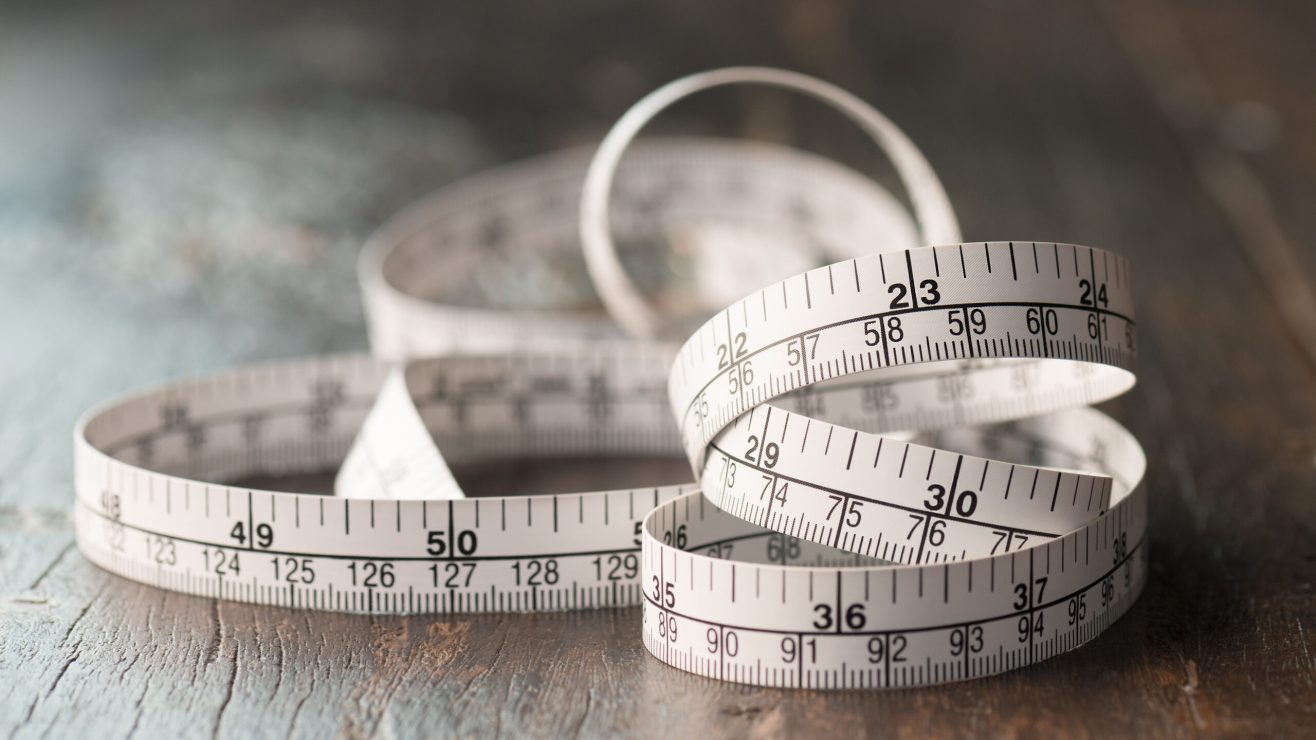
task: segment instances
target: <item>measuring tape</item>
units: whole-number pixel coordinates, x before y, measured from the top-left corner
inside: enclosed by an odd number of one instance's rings
[[[484,174],[440,192],[385,224],[363,251],[361,271],[374,357],[343,356],[270,364],[188,380],[123,398],[85,415],[75,434],[77,542],[90,561],[134,580],[188,593],[283,606],[379,613],[556,610],[641,604],[645,645],[659,659],[690,672],[744,683],[822,688],[917,686],[986,675],[1035,662],[1088,641],[1128,608],[1145,580],[1145,462],[1136,441],[1114,421],[1085,406],[1130,388],[1135,339],[1128,264],[1114,253],[1057,243],[1009,242],[913,248],[936,233],[959,237],[942,189],[918,151],[881,115],[823,82],[773,70],[732,69],[681,79],[642,101],[609,136],[592,165],[587,151],[558,154]],[[740,81],[770,84],[812,94],[849,112],[891,155],[913,199],[917,225],[888,192],[844,167],[779,146],[669,139],[642,145],[621,161],[630,138],[665,105],[695,91]],[[448,465],[575,456],[688,458],[699,482],[590,493],[467,498]],[[333,496],[244,488],[244,478],[337,469]],[[671,338],[724,304],[681,344],[627,340],[596,306],[600,297],[632,334]],[[698,309],[671,319],[673,303]]]

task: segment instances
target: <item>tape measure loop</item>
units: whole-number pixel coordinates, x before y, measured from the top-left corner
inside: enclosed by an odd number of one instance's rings
[[[359,263],[375,356],[312,358],[237,369],[133,394],[88,413],[75,430],[75,519],[79,548],[92,562],[128,578],[186,593],[291,607],[369,613],[531,611],[641,605],[644,644],[659,660],[700,675],[758,685],[817,688],[907,687],[963,680],[1038,662],[1092,640],[1129,608],[1146,581],[1146,460],[1130,433],[1088,405],[1131,387],[1137,337],[1128,264],[1113,252],[1065,244],[1024,242],[961,243],[943,191],[923,159],[890,123],[841,90],[791,73],[741,68],[711,72],[672,83],[625,117],[587,173],[588,152],[555,155],[455,184],[382,227]],[[808,270],[729,303],[680,346],[627,340],[590,305],[577,239],[607,238],[609,184],[626,142],[661,106],[698,89],[744,81],[784,86],[828,99],[864,122],[905,175],[924,235],[942,246],[911,249],[914,230],[889,194],[840,166],[768,145],[688,140],[643,143],[618,171],[617,232],[641,239],[674,222],[697,220],[718,235],[775,233],[791,249],[814,242],[890,247]],[[699,482],[592,492],[468,498],[448,465],[580,455],[687,459]],[[333,496],[264,490],[271,478],[321,471],[339,467]],[[599,292],[614,311],[618,281],[592,263]],[[627,328],[650,329],[642,310],[623,309]],[[818,218],[797,219],[782,203],[804,203]]]
[[[960,240],[959,226],[941,182],[923,155],[896,125],[867,103],[845,90],[815,78],[790,71],[761,67],[733,67],[698,73],[670,82],[642,98],[620,118],[601,143],[586,175],[580,209],[581,239],[587,267],[613,319],[634,336],[649,338],[665,336],[664,320],[651,309],[621,264],[613,241],[608,202],[614,175],[630,142],[649,121],[676,101],[707,89],[734,84],[756,84],[780,88],[807,95],[843,113],[869,135],[895,166],[912,203],[919,230],[919,244],[954,243]]]

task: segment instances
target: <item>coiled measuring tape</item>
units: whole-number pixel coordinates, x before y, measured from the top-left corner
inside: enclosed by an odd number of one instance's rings
[[[776,71],[739,69],[680,80],[643,101],[606,142],[593,170],[578,152],[507,168],[444,191],[386,225],[363,254],[362,271],[373,346],[382,358],[336,357],[252,367],[132,395],[86,415],[76,432],[77,541],[89,560],[128,578],[189,593],[296,607],[372,612],[525,611],[642,604],[644,643],[659,659],[694,673],[746,683],[830,688],[916,686],[991,674],[1040,660],[1088,641],[1128,608],[1146,578],[1142,450],[1116,422],[1082,405],[1115,396],[1133,383],[1134,329],[1128,265],[1116,255],[1084,247],[1028,241],[908,248],[931,231],[957,230],[930,168],[894,128],[869,108],[913,198],[921,235],[888,192],[836,165],[766,145],[671,141],[641,146],[611,175],[630,137],[667,102],[702,88],[743,81],[780,85],[853,107],[858,101],[816,81]],[[630,328],[661,336],[674,330],[615,306],[634,285],[614,282],[597,265],[618,236],[632,277],[682,278],[680,265],[643,263],[657,237],[677,242],[696,271],[718,275],[699,300],[714,302],[728,283],[745,296],[705,322],[682,346],[625,340],[596,310],[579,261],[574,210],[584,182],[585,252],[602,298]],[[699,483],[577,494],[465,498],[447,463],[557,456],[673,456],[685,453]],[[231,483],[249,476],[331,469],[339,468],[333,496],[270,492]],[[762,274],[802,261],[827,264],[762,288]],[[619,196],[608,224],[607,195]]]

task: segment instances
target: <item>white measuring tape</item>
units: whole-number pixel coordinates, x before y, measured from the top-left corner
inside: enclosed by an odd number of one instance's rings
[[[360,263],[375,358],[335,357],[259,366],[181,382],[118,400],[83,417],[75,437],[79,547],[91,561],[128,578],[189,593],[285,606],[368,612],[526,611],[642,604],[644,641],[654,656],[690,672],[746,683],[833,688],[915,686],[987,675],[1041,660],[1094,638],[1132,603],[1146,578],[1143,453],[1125,429],[1085,405],[1118,395],[1133,384],[1134,326],[1128,265],[1114,253],[1063,244],[1012,242],[912,246],[959,232],[940,185],[918,151],[881,115],[830,85],[776,70],[732,69],[679,80],[646,98],[613,130],[591,167],[586,153],[570,152],[508,167],[447,188],[384,226]],[[657,111],[690,92],[735,82],[767,83],[812,94],[849,112],[890,153],[912,196],[918,227],[888,192],[841,166],[778,147],[697,140],[646,143],[621,162],[628,141]],[[674,457],[685,453],[700,482],[594,493],[466,498],[447,464],[560,456]],[[601,298],[631,332],[665,337],[694,322],[692,313],[671,320],[671,305],[724,306],[681,346],[626,340],[595,306],[578,239]],[[242,487],[249,477],[337,468],[334,496],[281,493]]]

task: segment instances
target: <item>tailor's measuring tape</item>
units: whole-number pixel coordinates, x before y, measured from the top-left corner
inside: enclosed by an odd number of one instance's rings
[[[916,686],[984,675],[1035,662],[1091,639],[1127,608],[1146,579],[1142,451],[1126,430],[1084,405],[1119,394],[1133,383],[1134,328],[1128,264],[1114,254],[1084,247],[1028,241],[915,248],[914,226],[887,192],[836,165],[764,145],[672,141],[641,148],[611,177],[631,136],[663,106],[690,92],[732,82],[768,83],[810,93],[849,111],[892,154],[913,198],[921,236],[959,233],[934,174],[905,138],[874,110],[815,80],[772,70],[734,69],[681,79],[641,102],[605,142],[589,174],[580,155],[559,155],[460,184],[387,224],[364,254],[362,272],[375,350],[389,360],[442,354],[397,365],[362,357],[325,358],[230,372],[128,397],[86,416],[76,437],[78,544],[91,561],[133,579],[191,593],[290,606],[369,612],[528,610],[642,604],[644,641],[654,656],[688,671],[749,684],[821,687]],[[562,455],[674,456],[685,452],[700,483],[595,493],[465,499],[446,463]],[[675,242],[691,271],[716,278],[680,300],[711,303],[729,283],[746,296],[710,318],[681,346],[620,340],[607,322],[585,310],[592,298],[576,261],[572,210],[583,181],[584,253],[603,300],[632,332],[668,336],[685,322],[658,321],[620,267],[611,233],[636,246],[628,274],[660,286],[684,267],[633,262],[658,235]],[[333,497],[277,493],[206,481],[331,468],[341,463]],[[755,291],[791,261],[832,262]],[[609,225],[607,198],[615,190],[620,200]]]

